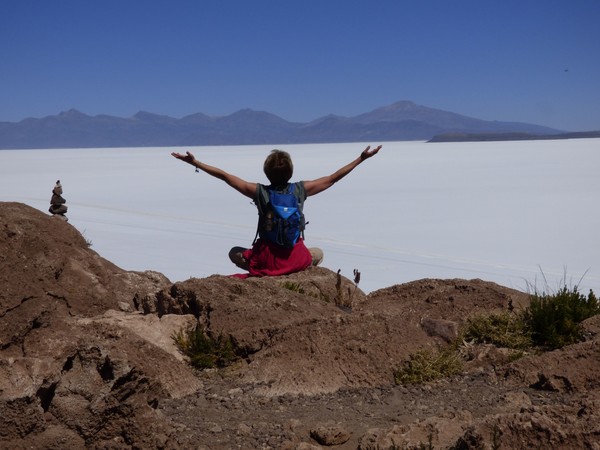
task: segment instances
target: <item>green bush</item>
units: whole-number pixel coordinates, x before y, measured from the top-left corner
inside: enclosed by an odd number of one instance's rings
[[[531,347],[532,343],[531,335],[525,323],[521,314],[517,314],[506,311],[499,313],[487,315],[480,315],[467,319],[465,327],[462,336],[463,339],[471,342],[492,344],[500,347],[514,349],[525,349]]]
[[[221,368],[227,366],[237,359],[237,357],[231,337],[226,338],[220,335],[215,339],[210,338],[204,333],[200,327],[189,330],[181,330],[172,337],[178,347],[184,354],[190,358],[190,361],[193,366],[200,369],[212,368],[216,367]]]
[[[530,295],[530,305],[520,313],[513,313],[507,312],[473,317],[467,320],[463,333],[463,339],[477,343],[490,343],[501,347],[521,350],[533,347],[540,347],[550,349],[555,349],[580,341],[582,332],[580,323],[587,318],[600,313],[600,305],[592,290],[587,297],[579,293],[577,287],[569,288],[565,286],[553,294],[543,294],[535,293]]]
[[[529,307],[523,312],[523,320],[530,331],[534,345],[552,349],[556,349],[581,340],[581,328],[580,323],[587,318],[600,313],[600,305],[597,298],[591,290],[587,297],[579,292],[577,286],[571,289],[565,286],[554,294],[536,293],[531,295],[531,301]]]

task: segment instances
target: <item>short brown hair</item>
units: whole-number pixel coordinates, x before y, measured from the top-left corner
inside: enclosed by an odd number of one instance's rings
[[[264,163],[263,169],[265,174],[271,183],[273,185],[277,186],[287,184],[293,173],[293,165],[291,157],[288,152],[276,149],[269,154]]]

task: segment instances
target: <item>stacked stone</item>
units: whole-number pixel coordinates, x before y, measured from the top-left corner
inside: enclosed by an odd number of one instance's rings
[[[68,207],[65,205],[66,201],[62,196],[63,190],[59,179],[56,184],[52,191],[52,196],[50,202],[51,205],[49,209],[49,212],[54,215],[68,221],[68,218],[64,215],[67,211]]]

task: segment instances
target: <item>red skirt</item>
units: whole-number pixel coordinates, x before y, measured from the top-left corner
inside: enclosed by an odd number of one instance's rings
[[[243,253],[243,257],[249,261],[249,272],[248,276],[273,276],[284,275],[304,270],[312,264],[312,256],[302,239],[298,240],[293,248],[283,248],[270,242],[258,239],[254,245]]]

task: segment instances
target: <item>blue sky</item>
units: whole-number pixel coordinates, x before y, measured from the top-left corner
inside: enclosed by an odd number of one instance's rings
[[[128,117],[141,110],[178,117],[198,112],[220,117],[244,108],[273,112],[286,120],[306,122],[328,114],[352,116],[402,100],[483,119],[529,122],[571,131],[600,130],[600,0],[388,0],[297,0],[207,0],[203,1],[107,0],[1,0],[0,5],[0,121],[18,121],[28,117],[41,117],[74,108],[90,115],[103,114]]]

